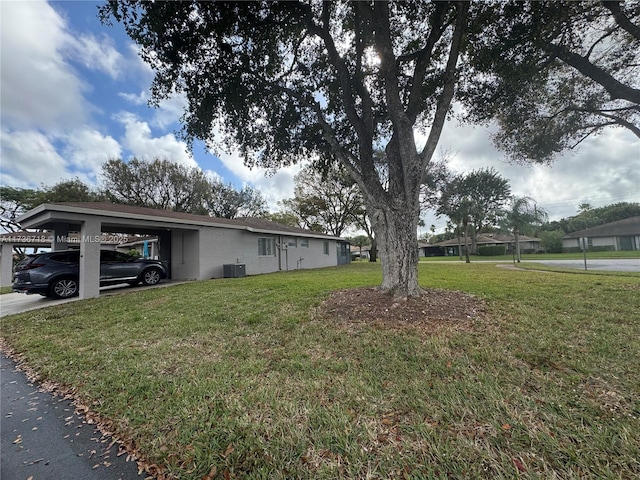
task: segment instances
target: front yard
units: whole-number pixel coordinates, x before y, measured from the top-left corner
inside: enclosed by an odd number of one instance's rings
[[[343,267],[199,282],[67,304],[2,319],[2,337],[40,377],[70,391],[136,452],[159,478],[282,478],[637,478],[640,474],[640,283],[638,275],[582,275],[501,269],[491,264],[420,264],[420,279],[424,288],[466,292],[477,299],[479,309],[456,309],[456,295],[448,293],[424,303],[424,310],[413,309],[415,316],[388,321],[404,307],[396,302],[372,316],[363,308],[358,315],[332,317],[322,303],[335,290],[376,285],[380,280],[380,264],[358,263]],[[453,311],[466,313],[445,318],[447,301]],[[437,319],[430,315],[439,304]]]

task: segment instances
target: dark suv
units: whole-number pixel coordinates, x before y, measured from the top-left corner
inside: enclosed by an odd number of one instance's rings
[[[79,250],[74,250],[48,252],[30,255],[22,261],[16,265],[14,282],[12,289],[17,292],[32,294],[36,293],[53,298],[67,298],[75,296],[79,293]],[[100,252],[100,286],[127,283],[133,286],[141,282],[145,285],[155,285],[162,279],[167,277],[167,270],[160,260],[138,259],[120,252],[104,250]]]

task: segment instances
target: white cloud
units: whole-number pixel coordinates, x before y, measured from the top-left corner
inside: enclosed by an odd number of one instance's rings
[[[573,151],[566,152],[550,165],[515,165],[508,162],[505,154],[497,149],[491,142],[491,129],[466,125],[461,126],[451,123],[444,129],[438,148],[451,152],[452,158],[449,164],[456,172],[463,173],[480,168],[494,167],[504,178],[509,180],[513,194],[531,196],[539,205],[548,210],[552,219],[576,215],[579,203],[586,202],[599,206],[625,201],[640,201],[640,146],[640,142],[627,130],[610,128],[595,136],[586,140]]]
[[[168,134],[158,137],[153,137],[151,129],[148,123],[141,120],[132,113],[122,112],[114,117],[125,126],[125,135],[123,141],[124,146],[129,150],[134,157],[145,160],[152,160],[156,158],[167,159],[193,167],[197,165],[185,143],[179,140],[172,134]]]
[[[1,14],[0,40],[2,44],[1,85],[2,119],[4,128],[38,128],[58,130],[63,126],[80,125],[87,120],[87,112],[90,108],[82,95],[88,86],[74,74],[61,53],[74,39],[66,32],[66,26],[62,18],[45,2],[37,1],[27,2],[0,2]]]
[[[84,64],[86,68],[93,70],[101,71],[107,74],[113,79],[117,78],[121,75],[123,67],[126,63],[124,57],[113,47],[113,42],[109,37],[103,36],[99,39],[92,35],[82,34],[74,42],[68,42],[69,55]]]
[[[73,132],[65,138],[66,142],[65,153],[68,163],[76,169],[85,173],[91,177],[96,178],[101,169],[103,163],[112,158],[120,158],[122,154],[121,148],[118,142],[109,135],[104,135],[98,131],[88,128],[84,128]]]
[[[217,154],[224,165],[235,176],[241,179],[244,183],[260,190],[264,196],[268,204],[271,211],[278,211],[277,204],[280,200],[293,197],[294,191],[294,176],[302,169],[302,165],[299,164],[278,169],[275,173],[270,172],[262,168],[250,168],[245,165],[238,152],[222,153]]]
[[[17,187],[29,188],[38,187],[42,184],[51,185],[74,176],[68,172],[65,159],[60,156],[51,142],[46,136],[36,131],[9,132],[3,129],[0,133],[0,152],[3,159],[2,166],[2,184]]]

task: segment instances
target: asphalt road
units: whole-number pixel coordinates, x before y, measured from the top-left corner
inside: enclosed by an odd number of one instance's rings
[[[610,271],[635,272],[640,272],[640,259],[589,259],[587,256],[587,270]],[[585,263],[583,259],[576,260],[526,260],[529,262],[539,263],[560,268],[567,268],[580,269],[584,270]]]
[[[5,480],[76,480],[138,480],[152,477],[138,474],[138,466],[118,444],[102,433],[84,417],[76,413],[72,401],[47,393],[29,381],[23,373],[17,369],[15,363],[2,354],[0,358],[1,367],[0,402],[1,419],[0,426],[0,479]]]

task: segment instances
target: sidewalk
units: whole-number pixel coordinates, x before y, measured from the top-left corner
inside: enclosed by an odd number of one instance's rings
[[[17,370],[13,361],[0,352],[1,375],[0,380],[0,479],[6,480],[134,480],[152,478],[145,474],[138,475],[137,463],[129,458],[111,438],[104,436],[96,427],[74,412],[75,408],[70,400],[51,395],[29,381],[23,373]]]

